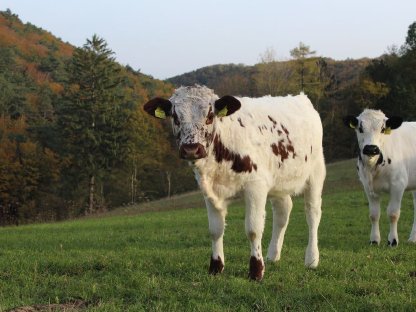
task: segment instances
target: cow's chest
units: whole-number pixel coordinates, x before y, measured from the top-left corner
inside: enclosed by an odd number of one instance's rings
[[[226,199],[232,197],[237,193],[242,190],[245,184],[251,175],[248,173],[237,173],[230,169],[230,163],[226,162],[217,163],[215,162],[205,161],[202,165],[200,164],[194,168],[195,177],[203,193],[208,194],[212,193],[219,198]]]
[[[376,193],[389,192],[391,187],[391,177],[383,171],[379,169],[373,170],[375,169],[370,169],[360,165],[360,171],[359,173],[360,179],[364,186],[368,188]]]
[[[387,192],[390,190],[390,186],[391,184],[388,179],[380,177],[376,177],[373,181],[374,190],[377,192]]]

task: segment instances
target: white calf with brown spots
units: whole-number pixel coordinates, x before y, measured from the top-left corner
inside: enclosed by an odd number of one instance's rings
[[[401,202],[403,194],[407,189],[413,191],[414,211],[414,220],[409,239],[410,242],[416,243],[416,122],[402,122],[402,117],[388,117],[381,111],[366,109],[358,117],[350,116],[344,117],[344,122],[347,126],[356,130],[359,148],[359,153],[357,165],[358,173],[368,199],[370,220],[372,225],[370,236],[370,243],[379,245],[380,241],[379,221],[380,217],[380,197],[383,192],[388,193],[390,197],[387,209],[387,213],[390,220],[390,230],[388,236],[388,245],[393,247],[398,245],[399,240],[397,230],[397,226],[400,215]]]
[[[303,94],[298,96],[253,98],[226,96],[220,98],[211,90],[202,86],[178,88],[169,100],[158,98],[152,100],[145,104],[144,109],[153,116],[161,118],[171,116],[173,129],[178,144],[180,157],[189,160],[193,166],[196,178],[204,195],[208,214],[209,226],[212,242],[212,254],[209,272],[213,274],[222,272],[225,261],[223,246],[223,239],[228,201],[240,192],[244,193],[246,204],[245,231],[251,246],[251,252],[249,264],[249,278],[260,281],[264,273],[264,264],[261,244],[266,213],[265,208],[268,195],[273,205],[273,232],[267,256],[272,262],[280,259],[284,236],[292,207],[291,195],[304,193],[306,218],[309,228],[309,240],[304,261],[307,267],[315,268],[319,262],[318,239],[318,228],[321,216],[321,196],[325,173],[325,167],[322,146],[322,125],[318,114],[307,97]]]

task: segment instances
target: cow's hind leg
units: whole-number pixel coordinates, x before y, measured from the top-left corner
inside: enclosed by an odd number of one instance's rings
[[[215,207],[209,199],[205,198],[208,216],[209,226],[209,230],[212,242],[212,252],[210,264],[209,269],[209,273],[214,275],[222,272],[224,268],[225,258],[224,260],[223,241],[223,237],[225,225],[225,218],[227,210],[226,207]]]
[[[412,192],[413,197],[414,213],[414,220],[412,230],[409,238],[409,242],[411,242],[416,243],[416,192]]]
[[[246,208],[245,226],[246,234],[250,242],[251,248],[251,255],[249,265],[249,278],[258,281],[262,279],[264,274],[264,263],[262,255],[262,247],[261,242],[264,229],[265,217],[265,206],[267,198],[267,193],[266,188],[263,184],[253,183],[246,186],[245,192]]]
[[[290,195],[280,198],[272,198],[271,200],[273,212],[273,223],[272,238],[268,250],[267,258],[274,262],[279,260],[281,256],[281,251],[284,239],[285,232],[288,224],[289,218],[293,205],[292,201]]]
[[[316,268],[319,263],[318,234],[318,229],[321,217],[322,191],[326,172],[324,163],[323,159],[317,163],[307,183],[304,194],[305,202],[305,210],[307,222],[309,229],[309,237],[308,244],[305,255],[305,266],[311,268]]]

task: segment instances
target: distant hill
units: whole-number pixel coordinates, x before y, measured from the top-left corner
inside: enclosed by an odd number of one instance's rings
[[[243,64],[218,64],[216,65],[208,66],[201,68],[197,69],[193,71],[172,77],[166,80],[167,81],[178,87],[182,85],[186,86],[189,85],[198,84],[205,85],[215,90],[219,85],[218,81],[223,81],[228,78],[237,77],[247,77],[249,78],[253,76],[255,72],[255,66],[247,66]]]
[[[253,66],[247,66],[243,64],[219,64],[208,66],[186,73],[172,77],[166,80],[176,86],[198,84],[205,85],[215,90],[219,95],[223,95],[225,91],[232,94],[246,96],[257,96],[266,95],[257,86],[256,81],[261,70],[262,64],[257,64]],[[356,82],[362,72],[371,61],[371,59],[366,58],[354,60],[350,59],[338,61],[328,58],[324,58],[327,64],[328,70],[333,76],[336,81],[343,87],[352,83]],[[276,62],[278,64],[272,64],[278,68],[295,68],[295,60]],[[293,75],[288,77],[288,81],[282,83],[292,84],[292,80],[297,78]]]

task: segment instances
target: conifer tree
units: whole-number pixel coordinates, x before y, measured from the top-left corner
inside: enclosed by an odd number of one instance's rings
[[[59,123],[65,143],[65,149],[72,162],[71,164],[79,181],[89,182],[88,208],[86,214],[94,213],[98,207],[96,192],[97,179],[102,179],[111,168],[121,157],[123,146],[123,132],[125,117],[122,109],[123,99],[121,87],[120,68],[114,61],[113,52],[108,48],[105,40],[95,35],[88,40],[84,46],[75,50],[70,70],[70,86],[66,93],[66,100],[61,108]]]

